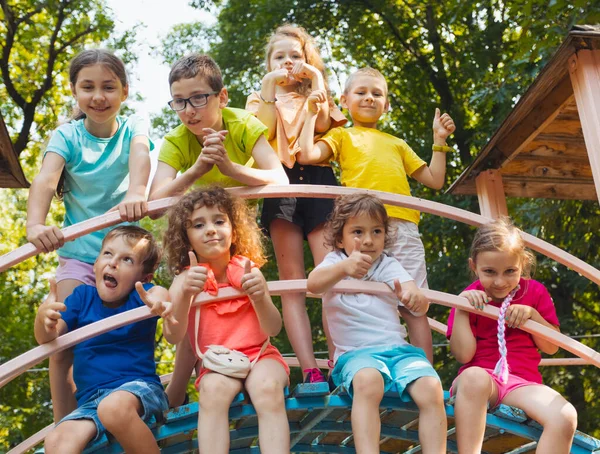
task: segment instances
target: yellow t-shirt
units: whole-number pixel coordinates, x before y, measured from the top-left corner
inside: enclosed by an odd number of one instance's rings
[[[250,167],[255,163],[252,157],[252,151],[258,139],[267,132],[267,127],[249,112],[242,109],[232,108],[222,108],[222,114],[224,127],[228,132],[224,142],[224,146],[232,162]],[[195,163],[202,151],[202,146],[196,137],[186,126],[182,124],[171,131],[165,136],[160,151],[158,160],[169,165],[178,171],[186,171]],[[240,182],[224,175],[223,175],[215,165],[212,169],[195,182],[195,186],[215,183],[227,187],[243,186]]]
[[[391,135],[372,128],[356,127],[348,128],[333,128],[320,140],[326,142],[331,148],[333,152],[333,159],[339,163],[341,170],[341,182],[343,186],[376,190],[403,195],[411,196],[410,188],[407,177],[426,164],[404,141]],[[389,216],[419,224],[420,211],[411,209],[386,205],[386,209]]]

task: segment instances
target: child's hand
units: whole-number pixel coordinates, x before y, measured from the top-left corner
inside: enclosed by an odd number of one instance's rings
[[[314,90],[309,94],[307,101],[307,107],[310,112],[317,113],[320,111],[320,105],[327,102],[327,94],[325,90]]]
[[[513,305],[512,304],[508,307],[505,320],[508,327],[513,328],[520,328],[525,322],[531,318],[535,309],[529,306],[517,304]]]
[[[305,62],[300,61],[300,62],[295,63],[290,74],[291,77],[297,81],[301,83],[303,79],[311,79],[318,72],[317,68]]]
[[[440,141],[445,142],[446,138],[456,130],[456,127],[453,120],[449,114],[445,113],[440,116],[440,112],[439,108],[436,108],[433,124],[434,144],[437,138]]]
[[[279,68],[272,71],[267,75],[274,81],[275,85],[285,85],[291,82],[296,82],[296,80],[291,77],[290,73],[287,69],[283,68]]]
[[[174,318],[172,314],[173,310],[173,305],[171,302],[167,302],[159,301],[147,292],[144,288],[141,282],[136,282],[135,287],[142,301],[149,307],[152,314],[161,317],[166,320],[173,325],[177,325],[178,321]]]
[[[203,291],[207,276],[207,268],[200,266],[199,267],[196,255],[194,251],[189,251],[190,266],[185,277],[183,284],[183,290],[185,294],[196,295]]]
[[[252,302],[257,303],[263,300],[267,294],[268,290],[265,278],[258,268],[252,268],[249,259],[244,266],[244,274],[241,280],[242,288],[248,295]]]
[[[394,290],[398,298],[407,309],[415,315],[423,315],[429,310],[429,302],[425,296],[414,283],[411,285],[405,281],[405,289],[403,290],[400,282],[396,279],[394,282]]]
[[[133,194],[128,192],[121,203],[109,210],[109,212],[118,210],[122,221],[134,222],[146,216],[148,209],[147,201],[145,194]]]
[[[36,224],[31,226],[27,226],[27,240],[33,244],[36,248],[41,250],[44,252],[50,252],[56,250],[64,245],[64,236],[61,230],[55,226],[47,226],[43,224]]]
[[[55,279],[51,278],[49,281],[50,285],[50,293],[38,309],[38,315],[42,320],[44,328],[47,333],[51,333],[56,331],[58,322],[63,316],[59,313],[64,311],[67,309],[65,304],[61,302],[57,302],[57,287]]]
[[[224,146],[224,141],[228,131],[224,130],[218,132],[209,128],[204,128],[203,131],[205,133],[202,152],[203,160],[205,162],[217,166],[223,175],[231,176],[233,172],[233,164]]]
[[[476,290],[465,290],[457,296],[465,297],[473,307],[479,310],[483,310],[486,305],[492,300],[484,291]]]
[[[366,275],[372,264],[372,260],[371,256],[361,253],[360,250],[361,242],[359,238],[354,238],[354,248],[351,254],[345,261],[345,271],[347,275],[356,279],[362,279]]]

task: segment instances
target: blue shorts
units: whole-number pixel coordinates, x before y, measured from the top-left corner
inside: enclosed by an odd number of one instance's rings
[[[434,377],[440,380],[438,375],[426,357],[424,351],[420,348],[408,344],[403,346],[373,347],[363,348],[347,352],[338,358],[332,373],[332,379],[336,386],[343,385],[351,397],[353,393],[352,382],[355,374],[360,370],[366,368],[373,368],[380,372],[384,380],[384,392],[388,392],[395,383],[400,399],[405,402],[413,401],[406,389],[411,383],[422,377]]]
[[[141,418],[145,421],[149,420],[152,416],[160,417],[164,411],[168,410],[168,401],[163,386],[152,382],[139,380],[126,383],[115,389],[100,389],[95,392],[90,399],[60,421],[57,426],[63,422],[70,420],[88,419],[93,421],[96,426],[96,435],[92,441],[99,439],[106,431],[98,416],[97,410],[101,401],[115,391],[125,391],[134,395],[141,401],[143,412]]]

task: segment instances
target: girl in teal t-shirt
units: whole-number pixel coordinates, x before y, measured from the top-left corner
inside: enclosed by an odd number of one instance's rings
[[[63,197],[65,208],[65,226],[75,224],[112,210],[119,210],[122,221],[137,221],[147,213],[146,188],[150,172],[149,151],[152,145],[148,137],[148,128],[140,118],[118,116],[123,101],[127,98],[129,89],[125,67],[121,60],[108,51],[100,49],[90,49],[80,53],[71,62],[69,74],[70,86],[77,105],[73,121],[60,126],[52,135],[44,155],[41,169],[31,185],[28,201],[27,218],[27,239],[43,252],[50,252],[58,249],[57,290],[59,301],[63,301],[82,283],[96,285],[92,266],[100,251],[104,230],[92,233],[64,245],[64,235],[59,228],[45,223],[52,198],[55,193]],[[72,363],[72,353],[66,352],[50,357],[50,377],[55,421],[77,408],[68,372]]]

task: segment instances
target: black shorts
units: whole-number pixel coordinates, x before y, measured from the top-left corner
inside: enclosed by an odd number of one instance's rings
[[[304,239],[318,226],[326,221],[333,209],[334,199],[312,198],[271,198],[264,199],[261,220],[261,224],[268,234],[270,225],[274,219],[283,219],[300,227],[303,232]],[[304,165],[296,163],[292,169],[284,168],[291,184],[305,184],[338,186],[337,181],[331,167]]]

